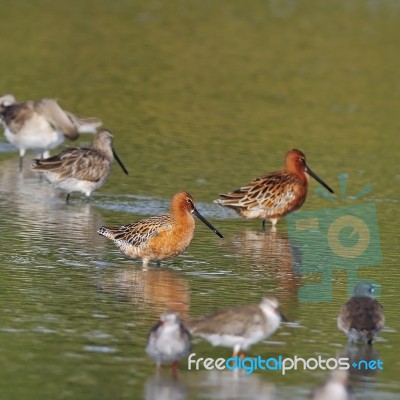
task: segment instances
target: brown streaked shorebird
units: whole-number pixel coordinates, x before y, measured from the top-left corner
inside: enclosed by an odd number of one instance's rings
[[[217,235],[221,238],[223,238],[222,234],[209,222],[199,213],[195,206],[193,197],[189,194],[185,192],[180,192],[173,196],[171,204],[171,213],[152,217],[115,228],[109,228],[102,226],[98,231],[98,233],[113,241],[119,248],[122,253],[134,258],[141,258],[145,268],[149,261],[155,260],[159,266],[161,260],[171,258],[180,254],[188,247],[194,236],[195,222],[193,214],[196,216]]]
[[[189,331],[185,327],[179,317],[179,312],[168,311],[161,314],[160,319],[151,329],[148,336],[146,351],[149,356],[155,360],[159,369],[162,363],[172,363],[172,368],[177,369],[179,361],[189,353],[191,346],[191,339]]]
[[[232,192],[221,194],[219,199],[214,200],[215,203],[232,208],[240,215],[248,219],[258,218],[263,220],[262,224],[264,229],[266,220],[270,220],[274,228],[279,219],[291,212],[298,210],[304,204],[307,194],[309,175],[316,180],[330,192],[333,193],[332,189],[310,169],[306,163],[306,155],[299,150],[293,149],[286,154],[285,161],[285,169],[267,174],[255,179],[248,184]]]
[[[337,320],[338,328],[346,334],[350,343],[361,341],[371,345],[374,338],[384,327],[385,320],[382,305],[373,297],[374,287],[370,282],[358,282],[354,290],[354,294],[344,305],[341,310]]]
[[[4,128],[4,133],[8,141],[14,145],[19,149],[20,159],[19,169],[22,170],[24,156],[27,150],[32,150],[40,154],[46,159],[49,155],[49,151],[63,142],[65,137],[71,140],[77,139],[80,133],[95,133],[97,128],[103,123],[97,118],[90,118],[78,117],[71,113],[62,109],[59,105],[56,100],[47,98],[35,101],[27,101],[22,103],[18,103],[13,95],[9,94],[0,97],[0,120]]]
[[[91,193],[101,187],[105,182],[109,174],[114,157],[127,175],[128,172],[117,155],[112,146],[112,134],[107,130],[104,129],[96,133],[92,148],[68,148],[57,155],[46,159],[39,159],[35,160],[31,168],[34,171],[43,173],[53,186],[67,193],[66,201],[68,204],[71,192],[82,192],[89,198]]]
[[[233,358],[239,355],[243,356],[243,352],[249,349],[251,345],[263,340],[273,334],[278,328],[282,320],[286,321],[286,319],[279,310],[279,303],[277,299],[273,297],[264,297],[259,304],[253,304],[230,308],[219,311],[199,319],[185,321],[185,325],[194,336],[199,336],[205,339],[215,346],[233,347]]]

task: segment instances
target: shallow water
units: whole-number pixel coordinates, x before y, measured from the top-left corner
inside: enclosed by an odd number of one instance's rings
[[[277,371],[234,374],[229,371],[188,371],[184,360],[177,381],[166,368],[158,375],[144,351],[148,331],[165,308],[179,310],[183,318],[200,316],[220,308],[256,302],[266,293],[276,296],[290,323],[284,324],[273,336],[251,348],[248,356],[333,357],[350,352],[352,357],[382,359],[385,369],[377,374],[351,374],[352,383],[360,398],[397,399],[399,394],[397,349],[400,317],[397,311],[399,272],[399,175],[397,170],[400,91],[398,82],[400,9],[395,1],[348,1],[324,2],[272,1],[248,3],[244,1],[94,2],[55,3],[42,0],[31,4],[18,0],[2,10],[0,44],[5,56],[0,64],[1,93],[11,92],[19,99],[57,97],[64,108],[80,114],[98,116],[114,134],[114,145],[130,173],[127,178],[116,164],[106,184],[87,202],[80,194],[73,195],[71,205],[44,180],[28,170],[33,155],[27,154],[23,174],[18,173],[18,155],[5,139],[0,144],[0,203],[2,207],[0,269],[2,319],[0,324],[1,398],[119,399],[132,398],[161,399],[303,399],[327,375],[325,370],[292,371],[283,376]],[[336,191],[336,203],[316,193],[317,183],[311,180],[308,198],[301,211],[314,213],[325,221],[334,221],[348,209],[369,204],[376,208],[363,215],[371,231],[377,231],[372,252],[345,267],[331,258],[326,242],[312,230],[305,244],[292,234],[290,218],[279,221],[277,232],[262,231],[260,221],[246,221],[211,201],[220,193],[236,188],[259,175],[282,167],[284,153],[296,146],[307,154],[309,166]],[[183,255],[143,271],[139,261],[128,259],[95,231],[102,225],[121,224],[168,211],[171,196],[181,189],[192,193],[199,209],[225,236],[222,241],[198,221],[193,242]],[[336,328],[336,318],[342,304],[346,301],[354,279],[365,279],[379,283],[379,300],[384,306],[387,325],[374,344],[372,354],[362,347],[348,350],[345,336]],[[193,350],[199,357],[229,357],[231,351],[194,339]],[[371,182],[373,189],[357,200],[351,199]],[[339,179],[341,173],[349,174],[345,193]],[[84,134],[79,142],[90,142],[93,137]],[[305,294],[312,287],[311,301]]]

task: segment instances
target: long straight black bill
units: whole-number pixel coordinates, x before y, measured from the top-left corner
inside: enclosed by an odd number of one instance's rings
[[[193,212],[196,216],[198,218],[208,227],[218,236],[221,238],[223,238],[223,236],[209,221],[200,214],[196,208],[194,208]]]
[[[330,192],[330,193],[334,193],[334,191],[320,178],[306,165],[306,172],[318,182]]]
[[[114,149],[112,149],[114,157],[118,163],[125,174],[128,175],[128,172],[124,165],[118,156]]]

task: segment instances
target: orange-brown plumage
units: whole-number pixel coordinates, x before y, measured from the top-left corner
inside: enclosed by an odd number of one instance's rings
[[[159,261],[177,256],[187,248],[193,238],[194,234],[195,222],[192,214],[194,214],[220,237],[222,236],[197,210],[194,204],[194,200],[192,196],[185,192],[174,194],[171,204],[171,213],[152,217],[119,227],[114,228],[100,227],[98,233],[112,240],[124,254],[134,258],[141,258],[145,267],[150,260]]]
[[[248,184],[232,192],[220,195],[220,198],[215,200],[216,203],[232,208],[242,216],[246,218],[259,218],[263,220],[263,226],[268,218],[274,227],[278,219],[292,212],[297,210],[304,204],[307,194],[309,175],[315,179],[320,183],[328,190],[333,193],[332,189],[315,174],[311,170],[307,165],[305,155],[300,150],[294,149],[287,153],[285,160],[285,167],[283,170],[272,172],[255,179]]]

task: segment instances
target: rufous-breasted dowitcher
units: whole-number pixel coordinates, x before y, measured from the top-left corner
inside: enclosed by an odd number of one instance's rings
[[[49,151],[63,142],[65,137],[71,140],[77,139],[80,133],[95,133],[97,128],[103,123],[97,118],[89,118],[79,117],[69,112],[62,109],[56,100],[47,98],[35,101],[27,101],[22,103],[18,103],[13,95],[8,94],[0,97],[0,120],[4,128],[4,133],[9,142],[16,146],[19,150],[20,158],[20,170],[22,170],[24,156],[27,150],[31,150],[39,154],[46,159],[49,155]]]
[[[186,329],[179,317],[179,313],[174,311],[167,311],[161,314],[160,319],[151,329],[148,336],[146,351],[149,356],[155,360],[158,368],[160,367],[162,363],[172,363],[173,369],[178,367],[179,360],[186,356],[190,350],[191,344],[190,332]]]
[[[363,280],[356,285],[353,296],[345,303],[341,310],[337,320],[338,328],[346,334],[350,343],[360,341],[371,345],[374,338],[384,327],[385,320],[382,306],[374,297],[374,288],[372,284]]]
[[[125,173],[128,173],[112,146],[112,134],[107,130],[103,129],[96,133],[93,144],[91,148],[68,148],[55,156],[45,159],[40,159],[34,160],[31,170],[44,173],[45,176],[54,187],[67,193],[66,201],[68,204],[71,192],[82,192],[89,198],[91,193],[101,187],[105,182],[109,174],[114,157]]]
[[[232,192],[224,194],[220,194],[220,198],[214,200],[215,203],[232,208],[240,215],[246,218],[257,218],[263,220],[263,227],[265,227],[265,220],[270,220],[274,228],[279,219],[289,213],[299,209],[303,204],[306,198],[308,185],[309,176],[314,178],[330,192],[333,193],[332,189],[310,169],[306,163],[306,156],[300,150],[294,149],[286,153],[285,164],[285,169],[267,174],[255,179],[248,184]]]
[[[209,222],[202,216],[196,208],[193,197],[189,194],[185,192],[180,192],[173,196],[171,204],[171,213],[152,217],[115,228],[109,228],[102,226],[98,231],[98,233],[113,241],[119,248],[122,253],[134,258],[142,258],[143,266],[147,266],[148,262],[154,260],[159,264],[161,260],[171,258],[180,254],[188,247],[194,236],[195,222],[193,214],[198,218],[221,238],[224,236]]]
[[[286,321],[286,319],[279,310],[279,303],[277,299],[273,297],[264,297],[259,304],[253,304],[230,308],[221,310],[199,319],[185,321],[185,324],[193,336],[199,336],[205,339],[215,346],[231,347],[233,350],[233,358],[239,355],[243,356],[243,352],[249,349],[251,345],[261,341],[273,334],[278,328],[282,320]]]

